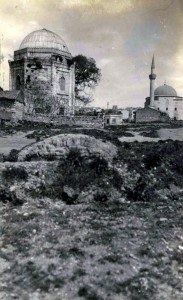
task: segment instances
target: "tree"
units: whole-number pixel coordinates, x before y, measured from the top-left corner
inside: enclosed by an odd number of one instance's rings
[[[101,74],[100,70],[96,65],[96,61],[92,58],[88,58],[82,55],[78,55],[73,58],[73,60],[75,63],[75,93],[76,99],[84,103],[85,105],[90,102],[93,101],[93,92],[95,88],[98,84],[101,78]]]
[[[39,86],[39,81],[37,81],[34,87],[34,89],[28,89],[25,91],[26,99],[26,111],[29,113],[37,112],[46,114],[50,113],[51,109],[51,104],[49,100],[50,96],[48,95],[47,90],[40,89]]]
[[[41,88],[42,84],[42,82],[41,81],[36,79],[37,80],[32,81],[33,88],[29,89],[26,89],[26,111],[29,113],[40,113],[54,115],[60,114],[60,112],[64,105],[63,101],[62,101],[55,95],[50,94],[47,89]],[[46,85],[50,84],[48,81]]]
[[[64,114],[64,111],[65,109],[63,101],[60,100],[57,96],[53,95],[48,95],[47,91],[39,91],[36,89],[33,91],[29,91],[31,90],[26,91],[26,112],[31,114],[34,113],[40,113],[44,114],[55,115]]]

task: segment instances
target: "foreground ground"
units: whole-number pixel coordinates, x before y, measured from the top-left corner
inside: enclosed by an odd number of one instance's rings
[[[165,201],[157,203],[124,203],[117,207],[97,204],[67,206],[61,202],[51,202],[46,199],[36,199],[33,203],[28,201],[21,207],[15,207],[8,205],[1,207],[3,237],[1,251],[1,287],[0,299],[6,300],[13,299],[97,299],[125,299],[143,299],[166,300],[170,299],[181,300],[183,296],[183,264],[182,257],[183,253],[182,218],[182,199],[170,203]]]
[[[104,168],[99,170],[94,168],[89,172],[89,165],[84,161],[79,165],[73,164],[73,160],[66,161],[68,168],[72,168],[72,173],[64,169],[65,174],[71,181],[70,188],[74,189],[76,184],[75,179],[79,178],[81,187],[93,184],[97,190],[108,184],[105,189],[107,195],[95,197],[83,197],[82,202],[78,201],[68,202],[57,194],[52,198],[48,197],[50,190],[58,191],[63,180],[62,176],[57,178],[56,184],[50,183],[50,178],[45,179],[46,183],[38,193],[32,197],[27,196],[22,202],[12,201],[2,201],[0,211],[1,248],[0,253],[0,299],[5,300],[19,299],[48,300],[70,300],[74,299],[99,300],[183,300],[183,234],[182,230],[183,212],[182,204],[183,196],[182,166],[183,162],[183,142],[161,141],[157,143],[119,143],[118,137],[127,135],[126,130],[116,129],[110,129],[103,132],[88,130],[88,134],[114,142],[118,147],[118,158],[113,164],[113,170]],[[39,128],[32,133],[30,137],[36,139],[40,139],[55,133],[48,129],[44,130]],[[156,130],[142,126],[140,130],[145,136],[156,136]],[[117,198],[108,196],[108,192],[115,187]],[[6,180],[16,181],[12,176],[13,172],[6,173]],[[41,162],[28,162],[27,170],[31,164],[41,164]],[[15,171],[19,170],[18,163],[15,163]],[[23,182],[23,177],[19,180],[19,186]],[[99,179],[95,176],[95,169],[98,173]],[[24,179],[31,185],[28,179]],[[85,174],[79,175],[87,170]]]

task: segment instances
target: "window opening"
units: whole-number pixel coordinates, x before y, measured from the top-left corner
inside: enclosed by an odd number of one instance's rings
[[[60,79],[60,85],[61,91],[65,91],[65,78],[62,76]]]

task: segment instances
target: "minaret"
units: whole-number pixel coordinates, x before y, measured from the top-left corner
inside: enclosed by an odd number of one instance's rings
[[[150,83],[150,103],[149,107],[154,107],[154,82],[156,78],[156,75],[154,73],[155,68],[154,55],[152,59],[151,70],[151,74],[149,75]]]

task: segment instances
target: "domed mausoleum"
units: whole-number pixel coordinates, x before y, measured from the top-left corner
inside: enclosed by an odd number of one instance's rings
[[[20,45],[19,50],[14,51],[14,60],[9,61],[10,71],[10,90],[21,90],[24,94],[25,107],[27,112],[34,113],[48,113],[69,115],[74,113],[75,97],[74,91],[75,89],[75,67],[72,60],[72,56],[68,49],[67,45],[61,37],[55,33],[46,29],[43,29],[34,31],[26,36]]]

